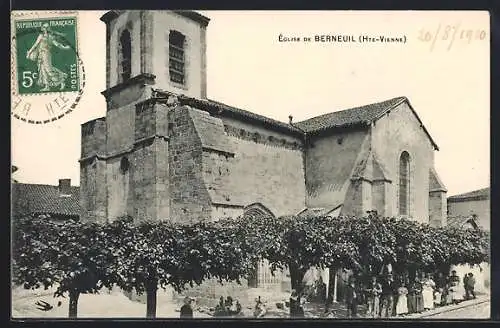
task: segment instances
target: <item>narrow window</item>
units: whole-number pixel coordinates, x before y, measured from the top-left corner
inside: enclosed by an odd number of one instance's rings
[[[122,157],[120,163],[120,171],[122,174],[126,174],[128,172],[130,164],[128,158],[126,157]]]
[[[409,153],[405,151],[400,155],[399,176],[399,215],[409,215],[409,203],[410,179],[410,158]]]
[[[125,81],[131,78],[131,38],[129,30],[124,30],[120,37],[120,53],[121,79],[123,83]]]
[[[176,31],[170,31],[169,36],[169,68],[170,80],[175,83],[184,84],[185,82],[185,51],[184,47],[185,43],[185,36],[180,33]]]

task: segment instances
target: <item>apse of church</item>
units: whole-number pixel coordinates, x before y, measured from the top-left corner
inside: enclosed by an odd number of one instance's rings
[[[206,99],[206,31],[209,19],[192,11],[110,11],[102,17],[107,27],[106,89],[103,93],[107,103],[106,117],[95,119],[82,125],[81,189],[82,219],[104,221],[128,214],[139,220],[168,218],[180,222],[204,219],[209,220],[249,213],[277,216],[309,212],[334,215],[363,215],[371,209],[388,216],[406,216],[439,225],[443,222],[446,212],[446,190],[434,168],[434,151],[439,150],[407,98],[400,97],[343,111],[338,111],[299,122],[281,122],[241,109]]]

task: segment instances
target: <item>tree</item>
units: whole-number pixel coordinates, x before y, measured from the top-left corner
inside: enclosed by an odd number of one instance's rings
[[[216,278],[221,282],[225,280],[238,280],[247,273],[249,261],[236,241],[234,228],[231,222],[210,223],[202,222],[184,225],[174,224],[166,221],[134,223],[132,218],[123,218],[106,226],[106,234],[108,238],[108,244],[106,248],[111,250],[115,260],[109,269],[114,275],[114,280],[119,287],[129,292],[134,290],[139,294],[146,293],[147,301],[146,317],[152,318],[156,317],[156,303],[158,287],[165,288],[170,285],[179,293],[188,285],[200,284],[205,280],[212,277]]]
[[[306,272],[312,267],[318,267],[323,268],[343,264],[350,266],[356,266],[359,253],[355,244],[346,237],[345,220],[341,218],[333,218],[326,216],[315,217],[311,216],[306,217],[300,216],[285,216],[277,219],[270,217],[248,217],[240,218],[237,222],[242,247],[254,260],[267,259],[271,265],[271,270],[289,268],[292,288],[302,292],[302,281]]]
[[[123,217],[109,224],[104,227],[107,238],[106,248],[114,259],[109,266],[109,271],[113,278],[113,282],[128,293],[134,290],[139,294],[146,293],[147,302],[146,316],[153,319],[156,315],[157,286],[165,287],[170,284],[179,290],[185,282],[179,280],[178,272],[182,262],[181,258],[183,233],[182,229],[178,229],[165,222],[142,222],[135,225],[131,217]]]
[[[108,265],[113,258],[102,253],[102,249],[105,239],[101,226],[93,223],[86,224],[69,220],[62,223],[51,222],[46,216],[20,218],[14,222],[13,255],[14,262],[13,279],[15,283],[21,284],[27,289],[47,288],[57,285],[55,297],[69,294],[69,318],[77,317],[78,300],[81,293],[96,293],[104,286],[111,288],[112,279],[108,271]]]

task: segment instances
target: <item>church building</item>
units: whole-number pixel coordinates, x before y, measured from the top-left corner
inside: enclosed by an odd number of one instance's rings
[[[167,218],[179,222],[214,219],[244,215],[271,215],[277,218],[283,215],[307,213],[362,216],[372,209],[385,216],[403,216],[441,227],[446,221],[446,190],[434,167],[434,154],[438,147],[406,97],[399,97],[350,109],[330,113],[299,122],[282,122],[212,100],[207,98],[206,49],[206,34],[209,18],[192,11],[108,11],[101,19],[106,25],[106,88],[103,92],[107,105],[106,116],[82,124],[81,159],[81,219],[105,222],[127,214],[138,220]]]
[[[168,218],[179,222],[237,216],[243,213],[285,215],[307,212],[349,215],[363,215],[371,209],[385,216],[406,216],[436,225],[443,225],[446,215],[446,189],[434,168],[434,153],[438,148],[407,98],[399,97],[351,109],[337,111],[300,122],[282,122],[208,99],[206,92],[206,31],[210,19],[192,11],[109,11],[101,18],[106,24],[106,90],[102,92],[107,102],[107,115],[82,124],[81,165],[81,219],[104,221],[128,214],[139,220]]]

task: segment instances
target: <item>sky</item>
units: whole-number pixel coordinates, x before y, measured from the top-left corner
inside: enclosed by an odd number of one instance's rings
[[[291,114],[295,122],[326,113],[363,105],[401,96],[407,97],[440,149],[435,155],[435,166],[450,195],[490,186],[490,96],[489,19],[488,12],[449,12],[415,11],[393,12],[317,11],[300,12],[226,11],[198,11],[211,19],[207,29],[207,92],[209,98],[286,122]],[[74,112],[52,123],[40,125],[29,124],[12,117],[11,161],[19,168],[12,178],[25,183],[56,184],[60,178],[70,178],[74,186],[79,184],[79,170],[81,123],[106,115],[104,97],[100,94],[105,88],[105,24],[99,20],[102,11],[78,12],[80,57],[85,65],[86,85],[82,98]],[[337,35],[405,37],[407,43],[346,43],[314,42],[314,35]],[[285,37],[312,37],[312,42],[279,42],[280,34]],[[40,98],[30,98],[34,103]]]

